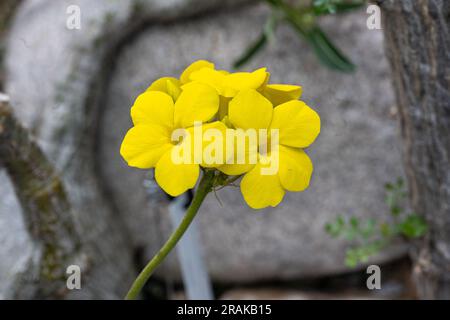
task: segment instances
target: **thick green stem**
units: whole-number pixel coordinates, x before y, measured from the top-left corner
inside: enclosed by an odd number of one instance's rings
[[[214,177],[214,171],[210,171],[205,173],[202,179],[191,203],[183,219],[178,227],[159,251],[146,266],[135,280],[125,298],[125,299],[130,300],[136,299],[143,287],[155,270],[176,245],[186,231],[196,215],[202,203],[206,196],[212,189]]]

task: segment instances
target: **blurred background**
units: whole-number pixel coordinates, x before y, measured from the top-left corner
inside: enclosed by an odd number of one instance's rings
[[[211,60],[220,69],[249,71],[265,66],[271,73],[271,82],[297,84],[303,87],[303,100],[321,115],[322,131],[316,143],[307,151],[316,167],[310,188],[302,193],[290,193],[279,207],[255,211],[246,206],[238,188],[226,188],[208,197],[197,217],[193,240],[182,247],[202,256],[196,273],[212,286],[211,298],[234,299],[314,299],[318,298],[409,299],[417,297],[412,281],[408,239],[422,236],[427,225],[410,210],[407,202],[398,113],[389,64],[385,54],[383,29],[369,28],[369,19],[374,17],[363,0],[345,5],[338,1],[165,0],[88,1],[2,0],[0,19],[1,62],[0,87],[9,97],[13,113],[42,151],[43,158],[27,153],[27,171],[11,165],[0,168],[0,298],[111,299],[122,298],[135,276],[165,241],[174,225],[170,212],[174,203],[153,183],[152,173],[128,167],[119,154],[120,143],[131,124],[129,111],[134,99],[156,79],[163,76],[178,76],[187,65],[199,59]],[[173,251],[145,288],[143,298],[148,299],[182,299],[196,297],[187,293],[186,280],[180,271],[183,264],[188,272],[192,266]],[[79,265],[82,271],[81,290],[65,290],[66,266]],[[380,265],[382,274],[382,290],[368,290],[366,267],[371,264]],[[53,187],[56,180],[64,190]]]

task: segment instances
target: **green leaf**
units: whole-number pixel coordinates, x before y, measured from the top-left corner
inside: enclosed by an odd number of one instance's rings
[[[314,15],[307,11],[302,12],[280,0],[265,0],[271,5],[284,13],[285,19],[291,24],[294,29],[300,36],[305,38],[307,42],[311,45],[319,60],[322,64],[334,70],[348,73],[355,71],[356,67],[328,38],[325,34],[315,22]]]
[[[357,229],[359,226],[359,219],[355,217],[351,217],[350,221],[350,225],[355,229]]]
[[[335,238],[339,236],[340,236],[343,231],[344,227],[344,221],[342,217],[340,216],[339,215],[334,223],[327,223],[325,226],[325,231],[331,236]]]
[[[325,231],[330,235],[333,237],[339,236],[338,235],[339,233],[337,229],[335,224],[329,223],[328,222],[325,226]]]
[[[363,0],[359,1],[351,1],[353,2],[338,0],[315,0],[313,3],[313,10],[316,15],[324,15],[329,14],[344,13],[361,8],[365,3],[366,1]]]
[[[364,245],[360,246],[356,246],[346,250],[345,264],[349,267],[356,267],[360,263],[366,263],[369,259],[371,257],[377,254],[386,246],[388,242],[381,240],[376,240]]]
[[[337,218],[337,219],[336,223],[342,227],[345,223],[344,219],[342,215],[339,215]]]
[[[375,227],[376,223],[374,219],[370,219],[364,224],[366,225],[362,228],[361,233],[363,237],[363,238],[367,239],[375,234]]]
[[[336,220],[336,222],[329,224],[328,229],[330,232],[334,232],[335,236],[340,236],[350,241],[353,241],[353,245],[346,251],[345,264],[350,267],[355,267],[357,264],[367,262],[370,257],[378,253],[398,237],[402,236],[408,239],[418,238],[426,234],[428,230],[428,226],[425,220],[420,216],[414,213],[407,215],[404,214],[404,208],[397,203],[404,198],[405,194],[404,189],[405,185],[403,179],[399,178],[396,182],[386,184],[387,193],[386,198],[391,214],[395,217],[387,222],[378,222],[374,219],[370,219],[364,222],[355,217],[351,217],[347,222],[340,215]]]
[[[396,217],[400,216],[403,212],[403,208],[400,206],[400,202],[404,200],[406,193],[404,190],[405,186],[403,179],[400,176],[395,183],[389,183],[385,185],[386,191],[386,196],[385,201],[389,208],[390,212],[392,216]]]
[[[395,205],[391,207],[391,213],[392,215],[397,217],[398,216],[402,213],[403,209],[396,205]]]
[[[393,231],[390,225],[386,223],[382,223],[380,227],[380,231],[383,238],[388,238],[392,236],[393,235]]]
[[[417,238],[423,236],[426,232],[428,228],[427,224],[423,218],[417,215],[413,214],[412,214],[405,218],[405,220],[399,225],[401,234],[408,238]]]
[[[356,68],[354,64],[345,56],[341,52],[331,41],[320,28],[317,26],[306,32],[305,37],[308,42],[312,47],[322,64],[334,70],[345,72],[354,72]]]
[[[265,0],[267,3],[275,7],[279,7],[280,5],[280,1],[278,0]]]
[[[356,10],[364,6],[366,2],[364,1],[359,1],[361,2],[347,3],[340,3],[336,4],[336,10],[335,8],[336,13],[345,13],[351,11]]]

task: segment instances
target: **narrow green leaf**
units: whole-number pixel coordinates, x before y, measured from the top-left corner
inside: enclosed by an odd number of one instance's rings
[[[383,238],[388,238],[392,236],[393,232],[393,231],[390,225],[386,223],[382,223],[380,226],[380,231]]]
[[[343,55],[339,49],[332,43],[321,29],[317,26],[312,29],[306,32],[305,37],[310,45],[312,46],[317,56],[322,63],[326,66],[332,69],[343,72],[351,72],[355,71],[356,67],[348,58]]]
[[[247,50],[232,64],[235,69],[239,68],[247,63],[252,58],[262,49],[264,48],[267,43],[267,37],[265,33],[263,32],[251,46],[249,46]]]
[[[348,249],[346,252],[345,260],[345,264],[347,267],[354,268],[356,267],[359,261],[358,253],[353,249]]]
[[[364,6],[367,3],[364,1],[359,1],[361,2],[348,3],[344,3],[346,2],[336,4],[336,13],[345,13],[351,11],[356,10]]]

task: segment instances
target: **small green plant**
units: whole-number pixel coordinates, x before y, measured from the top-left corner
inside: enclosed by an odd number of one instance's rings
[[[335,221],[325,224],[325,231],[333,238],[343,238],[352,243],[346,251],[345,264],[350,267],[355,267],[360,263],[366,263],[370,257],[378,253],[397,238],[402,237],[406,239],[413,239],[423,236],[427,230],[427,225],[423,218],[414,213],[405,213],[404,204],[406,196],[405,185],[400,177],[395,183],[389,183],[385,185],[386,193],[386,203],[388,207],[391,218],[390,220],[381,222],[374,219],[370,219],[363,221],[356,217],[351,217],[347,220],[342,216],[338,216]]]
[[[354,64],[334,45],[332,41],[320,27],[317,21],[319,17],[326,15],[343,13],[360,8],[366,3],[366,0],[318,0],[298,1],[294,5],[292,1],[280,0],[264,0],[271,7],[272,11],[260,35],[234,63],[234,67],[238,68],[244,65],[271,41],[275,38],[275,30],[280,23],[284,22],[291,26],[298,36],[309,44],[322,64],[331,69],[342,72],[353,72],[356,68]]]

